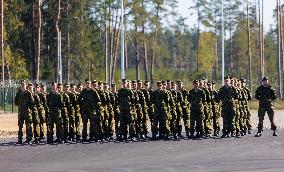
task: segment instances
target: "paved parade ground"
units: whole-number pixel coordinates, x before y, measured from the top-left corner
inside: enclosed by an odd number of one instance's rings
[[[65,171],[72,171],[76,172],[85,171],[96,171],[100,172],[121,171],[129,172],[150,171],[199,171],[221,172],[224,171],[249,171],[264,172],[273,171],[277,172],[284,171],[284,131],[283,126],[284,120],[284,111],[277,111],[276,120],[279,128],[277,137],[272,137],[272,131],[265,129],[263,137],[257,138],[254,137],[255,131],[250,135],[240,138],[228,138],[224,139],[216,138],[197,140],[163,141],[151,141],[120,143],[113,142],[107,143],[96,143],[84,144],[80,143],[53,145],[20,145],[14,144],[18,139],[9,137],[1,140],[0,149],[0,172],[13,171],[37,172],[48,171],[60,172]],[[252,119],[256,120],[256,114],[254,111]],[[269,127],[268,118],[264,126]],[[253,126],[256,127],[256,121]]]

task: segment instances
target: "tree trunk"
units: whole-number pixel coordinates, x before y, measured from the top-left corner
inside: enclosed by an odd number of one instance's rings
[[[147,46],[146,40],[145,29],[145,15],[143,14],[142,22],[142,26],[143,42],[143,51],[144,67],[144,79],[147,80],[148,80],[148,61]],[[144,9],[144,0],[142,0],[142,9]]]
[[[59,22],[61,15],[60,11],[61,7],[61,0],[58,0],[57,3],[57,12],[56,23],[55,28],[56,26],[57,42],[57,57],[56,61],[57,67],[55,71],[56,71],[56,79],[58,83],[59,81],[59,65],[60,59],[59,61],[60,55],[60,31]]]
[[[4,66],[5,68],[4,48],[4,3],[3,5],[4,1],[3,3],[4,0],[2,0],[0,1],[1,5],[0,3],[1,19],[0,25],[1,29],[1,52],[2,68],[2,85],[4,88],[5,84],[5,70]]]
[[[250,85],[250,89],[252,92],[252,61],[251,46],[251,37],[250,26],[249,11],[249,1],[247,0],[247,33],[248,49],[248,58],[249,62],[248,66],[249,70],[249,78],[250,82],[249,87]]]
[[[31,48],[32,54],[31,52],[32,58],[32,78],[35,79],[36,79],[37,75],[36,77],[37,73],[36,75],[36,56],[35,51],[36,51],[35,30],[35,15],[34,11],[35,7],[35,0],[32,0],[31,8],[32,12],[31,10],[32,14],[32,29],[31,27],[32,31],[31,29],[32,35],[31,44]]]
[[[105,54],[105,82],[108,82],[108,40],[109,42],[108,37],[108,25],[107,27],[108,23],[107,10],[107,1],[105,0],[105,20],[104,18],[105,22],[105,38],[104,42]]]
[[[37,45],[38,43],[37,48],[37,67],[36,80],[39,81],[40,75],[40,70],[41,54],[41,29],[42,25],[41,10],[41,2],[42,1],[38,0],[38,4],[37,2],[38,8],[38,30],[37,37],[38,35],[37,42],[38,40]]]

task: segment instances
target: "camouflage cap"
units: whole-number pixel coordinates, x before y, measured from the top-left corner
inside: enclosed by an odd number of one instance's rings
[[[171,83],[171,80],[167,80],[167,83]]]
[[[113,84],[112,82],[111,87],[115,87],[116,86],[114,82]]]
[[[120,80],[123,82],[121,83],[126,83],[128,81],[125,79]]]
[[[176,83],[182,83],[182,81],[180,80],[176,80]]]
[[[157,86],[161,86],[162,85],[162,81],[157,81]]]
[[[90,83],[89,79],[85,79],[85,83]]]
[[[105,86],[109,84],[106,82],[104,82],[103,85],[105,85]]]
[[[225,76],[224,78],[225,80],[230,79],[230,76]]]
[[[146,81],[145,79],[144,84],[149,84],[150,83],[147,79]]]
[[[94,80],[90,83],[95,84],[98,82],[95,80]]]
[[[33,83],[28,83],[28,86],[33,86]]]
[[[104,83],[102,81],[98,81],[98,85],[102,85]]]
[[[70,86],[67,82],[66,84],[65,82],[64,87],[70,87]]]
[[[245,78],[241,78],[240,81],[244,83],[246,82],[246,79]]]
[[[57,85],[57,83],[53,81],[51,83],[52,86]]]
[[[21,85],[22,84],[26,83],[26,80],[22,79],[23,80],[20,80]]]

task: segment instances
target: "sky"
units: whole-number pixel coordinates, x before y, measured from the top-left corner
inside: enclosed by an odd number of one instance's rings
[[[264,0],[264,30],[267,31],[270,29],[270,25],[275,25],[274,20],[272,16],[273,16],[273,10],[276,6],[276,1],[274,0]],[[196,16],[190,16],[188,8],[193,5],[193,0],[178,0],[179,4],[178,5],[178,12],[181,16],[186,17],[188,17],[186,24],[190,26],[191,27],[195,24],[197,23]]]

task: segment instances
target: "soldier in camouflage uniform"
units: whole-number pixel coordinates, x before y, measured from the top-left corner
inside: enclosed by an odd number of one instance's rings
[[[199,138],[201,137],[205,134],[204,127],[204,109],[205,95],[206,97],[204,90],[199,87],[199,82],[198,80],[194,80],[193,83],[193,89],[188,92],[188,98],[190,105],[190,138],[193,138],[194,136],[194,132],[196,131],[196,136],[194,137]]]
[[[163,87],[162,82],[157,81],[159,82],[157,82],[158,89],[154,91],[151,98],[154,105],[153,128],[152,140],[156,140],[156,137],[159,131],[159,138],[162,139],[168,139],[169,137],[170,131],[170,127],[169,108],[169,97],[167,92]]]
[[[206,79],[202,79],[200,83],[200,88],[204,91],[205,95],[204,108],[204,125],[205,133],[205,137],[210,137],[212,129],[212,108],[211,103],[212,95],[211,95],[207,85],[207,81]]]
[[[41,85],[40,87],[40,91],[39,95],[40,101],[41,101],[44,108],[45,114],[44,119],[45,117],[45,123],[46,125],[46,120],[48,115],[46,115],[50,112],[49,111],[47,104],[47,96],[46,89],[46,85]],[[46,127],[47,129],[47,124]]]
[[[243,133],[246,134],[246,133],[251,134],[252,127],[250,117],[251,119],[251,115],[249,106],[249,102],[252,98],[251,92],[247,86],[246,85],[246,81],[243,77],[241,80],[241,87],[244,92],[245,96],[246,94],[245,98],[246,98],[243,103],[244,109],[244,114],[243,118],[244,116],[243,122],[244,120],[244,129]]]
[[[176,106],[177,98],[177,92],[175,86],[176,85],[169,80],[167,80],[166,90],[168,91],[169,97],[169,103],[170,101],[169,109],[169,114],[171,116],[170,125],[171,134],[176,140],[177,136],[177,128],[176,124],[177,114]]]
[[[114,114],[113,104],[111,98],[111,92],[110,92],[108,83],[105,82],[103,86],[103,89],[106,97],[106,101],[107,105],[106,104],[107,110],[107,119],[105,119],[106,121],[106,138],[112,140],[113,138],[113,134],[114,130],[113,126]]]
[[[32,97],[31,101],[32,100],[30,104],[32,113],[33,130],[34,138],[34,143],[39,143],[40,139],[39,140],[40,134],[40,126],[39,128],[40,121],[38,109],[38,105],[41,104],[38,102],[40,102],[39,98],[34,92],[34,88],[32,83],[29,83],[28,86],[28,95],[29,93],[31,97],[32,95]]]
[[[149,81],[145,81],[144,83],[144,87],[141,90],[143,94],[145,99],[145,103],[147,103],[142,107],[144,112],[145,111],[146,111],[144,115],[143,121],[143,125],[144,133],[146,138],[149,138],[147,134],[148,134],[148,124],[149,120],[151,123],[151,127],[152,129],[153,115],[154,111],[153,110],[153,105],[151,101],[151,97],[152,91],[150,88],[150,84]]]
[[[86,80],[85,84],[86,84],[84,89],[81,92],[78,98],[78,100],[81,110],[82,120],[83,124],[82,135],[83,140],[81,141],[86,142],[87,140],[87,127],[88,121],[90,122],[89,135],[89,141],[96,141],[99,139],[103,139],[102,132],[102,127],[101,122],[102,114],[101,107],[102,105],[100,97],[97,91],[91,87],[91,82],[87,80]]]
[[[42,141],[44,140],[45,131],[44,130],[44,125],[46,121],[46,114],[43,101],[45,101],[41,94],[41,89],[40,85],[36,84],[36,88],[35,86],[36,91],[34,96],[35,98],[35,103],[37,107],[39,118],[39,140]]]
[[[234,111],[235,117],[234,116],[235,126],[235,132],[232,132],[232,138],[233,136],[240,137],[240,133],[242,126],[242,119],[241,114],[242,116],[241,109],[241,103],[242,97],[241,92],[238,85],[238,80],[235,78],[231,78],[231,85],[232,87],[235,91],[237,95],[238,96],[234,99],[235,109],[235,113]]]
[[[137,134],[139,135],[140,139],[146,139],[148,132],[148,125],[147,125],[149,120],[148,115],[148,108],[145,96],[142,90],[142,83],[139,79],[137,82],[137,87],[136,94],[138,98],[138,102],[136,106],[137,108],[136,113],[137,111],[137,128],[139,128],[139,132]]]
[[[271,125],[271,130],[273,130],[273,136],[277,136],[276,130],[277,128],[274,121],[274,102],[277,98],[275,89],[270,85],[267,77],[264,77],[262,80],[262,85],[257,88],[255,95],[255,98],[260,101],[259,102],[258,117],[259,117],[258,130],[257,134],[254,136],[259,137],[262,135],[263,128],[263,124],[265,113],[267,112]]]
[[[101,101],[101,105],[100,110],[101,111],[100,124],[102,127],[101,131],[100,131],[102,139],[108,139],[108,120],[109,116],[108,109],[108,98],[106,93],[103,89],[103,83],[102,81],[98,81],[97,84],[97,89],[96,89]]]
[[[76,140],[79,141],[81,137],[80,125],[81,123],[81,113],[80,106],[78,102],[78,98],[82,89],[81,84],[76,87],[77,86],[73,84],[69,85],[71,86],[71,93],[72,91],[75,95],[75,97],[76,101],[75,104],[73,104],[75,112],[74,117],[75,115],[75,130]]]
[[[63,106],[63,96],[58,92],[57,85],[56,83],[52,83],[52,90],[47,96],[47,104],[49,111],[49,112],[47,115],[47,121],[47,143],[53,143],[54,127],[54,123],[56,126],[57,139],[56,142],[64,143],[64,136],[63,123],[63,119],[61,114],[61,110]]]
[[[68,95],[64,91],[63,86],[62,84],[58,84],[58,92],[62,95],[63,99],[63,104],[61,105],[63,105],[61,109],[61,116],[63,120],[64,139],[65,142],[67,142],[69,135],[69,122],[68,109],[70,106],[70,100]]]
[[[69,98],[69,104],[67,108],[68,113],[69,125],[68,123],[69,127],[69,140],[75,142],[75,110],[77,102],[77,98],[76,94],[72,91],[70,90],[70,86],[69,84],[65,84],[64,87],[64,92]]]
[[[214,82],[212,82],[212,87],[209,87],[209,91],[211,92],[212,97],[211,101],[212,109],[213,124],[214,134],[212,135],[217,136],[219,136],[219,133],[221,129],[220,126],[221,109],[220,108],[220,101],[219,97],[217,89],[216,91],[216,86]]]
[[[133,139],[135,132],[135,128],[133,120],[134,120],[133,117],[132,112],[133,114],[133,107],[134,97],[133,93],[129,88],[128,83],[124,78],[122,81],[122,88],[118,90],[117,96],[119,109],[120,111],[119,117],[120,129],[121,134],[119,134],[123,137],[118,139],[121,140],[121,139],[127,141],[127,135],[129,134],[131,139],[132,137]]]
[[[231,86],[230,77],[225,77],[225,85],[220,88],[219,93],[219,97],[222,103],[222,106],[221,115],[223,119],[223,133],[222,138],[228,137],[232,136],[234,136],[235,128],[235,98],[236,100],[238,96],[236,90]]]
[[[119,119],[119,109],[117,97],[116,85],[113,83],[111,84],[110,99],[111,103],[113,107],[114,117],[115,126],[115,130],[116,138],[121,138],[119,128],[120,130]]]
[[[18,135],[18,144],[22,144],[23,130],[22,132],[23,126],[25,123],[26,133],[26,141],[24,142],[29,143],[32,139],[32,128],[31,123],[32,125],[32,119],[31,110],[29,105],[32,100],[32,97],[29,96],[27,89],[27,85],[25,81],[21,81],[21,87],[17,92],[14,101],[15,101],[15,105],[18,106],[18,128],[19,126]]]

